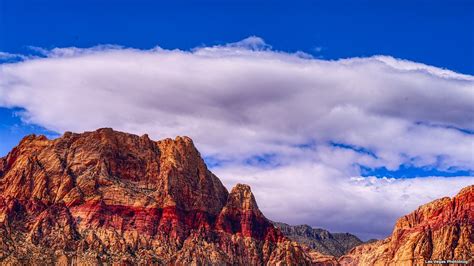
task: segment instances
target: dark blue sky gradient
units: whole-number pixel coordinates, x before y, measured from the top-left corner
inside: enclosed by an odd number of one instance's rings
[[[116,0],[112,1],[24,0],[1,0],[0,5],[0,51],[15,53],[24,52],[27,46],[36,46],[47,48],[71,46],[88,47],[100,44],[116,44],[139,48],[149,48],[159,45],[165,48],[189,49],[201,45],[210,45],[237,41],[252,35],[261,37],[278,50],[293,51],[300,50],[330,59],[383,54],[450,69],[461,73],[474,74],[474,1],[285,1],[132,1]],[[322,51],[318,53],[316,47],[322,47]]]

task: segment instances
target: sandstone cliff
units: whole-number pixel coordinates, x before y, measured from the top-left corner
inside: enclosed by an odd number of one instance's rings
[[[0,159],[0,264],[42,265],[47,264],[153,264],[225,264],[258,265],[294,264],[307,265],[317,263],[318,253],[311,254],[281,234],[260,211],[248,185],[238,185],[229,193],[217,177],[210,172],[190,139],[186,137],[153,141],[145,135],[140,137],[107,129],[80,134],[66,133],[56,140],[49,140],[43,136],[29,135],[5,157]],[[323,261],[335,264],[333,259],[324,257]]]
[[[427,260],[434,260],[469,261],[473,264],[474,252],[474,236],[473,232],[474,216],[474,184],[463,189],[453,198],[442,198],[422,206],[413,212],[400,218],[397,222],[391,236],[386,239],[355,247],[349,254],[339,258],[340,265],[424,265]]]

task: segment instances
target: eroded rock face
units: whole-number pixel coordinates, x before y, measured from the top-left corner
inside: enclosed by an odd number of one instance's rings
[[[339,262],[344,265],[423,265],[426,260],[457,260],[472,261],[474,254],[474,237],[473,233],[474,215],[474,185],[463,189],[453,198],[442,198],[422,206],[413,212],[400,218],[397,222],[392,234],[389,238],[356,247],[347,255],[340,258]]]
[[[237,185],[229,194],[218,178],[209,171],[190,139],[186,137],[153,141],[145,135],[140,137],[107,129],[101,129],[97,131],[80,134],[66,133],[56,140],[49,140],[42,136],[28,136],[5,157],[0,159],[0,264],[86,264],[91,265],[103,263],[136,264],[207,264],[211,263],[251,265],[276,264],[296,264],[307,265],[317,263],[316,254],[311,255],[297,244],[284,237],[261,213],[248,185]]]

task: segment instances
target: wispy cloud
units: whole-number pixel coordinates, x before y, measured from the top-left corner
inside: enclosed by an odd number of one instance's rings
[[[317,46],[313,48],[313,51],[317,53],[321,53],[324,49],[325,48],[321,46]]]
[[[89,48],[58,48],[42,51],[43,58],[26,59],[21,62],[0,65],[0,106],[26,108],[22,119],[56,131],[84,131],[106,126],[138,134],[147,133],[156,138],[187,134],[194,139],[202,153],[217,162],[215,170],[230,184],[235,181],[252,183],[258,197],[265,198],[263,210],[282,220],[293,210],[302,210],[290,217],[308,217],[298,220],[313,224],[329,225],[320,221],[325,217],[342,217],[330,220],[334,229],[363,232],[372,218],[363,210],[369,206],[382,221],[387,221],[432,197],[443,194],[440,189],[430,189],[429,183],[450,184],[445,193],[451,194],[461,186],[473,181],[468,177],[456,177],[448,179],[425,178],[417,180],[362,184],[351,179],[361,174],[358,164],[372,168],[385,167],[391,171],[408,162],[415,167],[429,166],[439,169],[474,169],[473,134],[474,77],[409,61],[383,56],[337,60],[319,60],[301,52],[291,53],[272,50],[262,39],[254,36],[239,42],[219,46],[199,47],[189,51],[161,49],[142,50],[108,45]],[[361,204],[348,204],[346,196],[333,196],[341,194],[353,195],[347,191],[360,191],[368,196],[360,195]],[[309,207],[316,196],[319,202],[335,208]],[[387,234],[389,226],[375,228],[377,235]],[[261,160],[270,160],[270,167],[258,167]],[[279,188],[279,199],[269,195]],[[393,197],[386,198],[386,192],[394,190]],[[356,147],[370,154],[344,147]],[[346,205],[355,209],[348,213]],[[392,200],[400,202],[393,208]],[[351,220],[344,212],[355,216]]]
[[[0,50],[0,63],[7,62],[15,62],[27,59],[28,57],[24,55],[20,54],[16,54],[12,53],[2,52]]]

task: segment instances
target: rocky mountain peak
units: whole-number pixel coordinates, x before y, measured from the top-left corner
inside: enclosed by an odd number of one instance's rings
[[[56,202],[65,201],[68,205],[86,200],[103,200],[110,204],[126,204],[125,199],[147,201],[157,207],[177,206],[185,210],[202,210],[216,215],[226,202],[228,193],[218,178],[209,171],[190,138],[182,137],[155,142],[144,136],[140,137],[130,134],[115,131],[109,128],[104,128],[96,131],[77,134],[68,132],[58,139],[48,140],[43,136],[30,135],[24,138],[20,144],[0,163],[1,183],[5,197],[26,198],[36,198]],[[129,196],[140,195],[140,199]]]
[[[217,263],[240,264],[274,264],[284,262],[310,263],[309,259],[298,246],[282,236],[260,212],[249,187],[245,185],[237,185],[230,194],[215,175],[209,171],[191,139],[186,137],[153,141],[147,135],[139,136],[105,128],[80,134],[68,132],[53,141],[45,137],[32,135],[26,137],[6,157],[0,158],[0,264],[48,264],[59,263],[96,265],[104,263],[161,264],[210,264]]]
[[[473,240],[474,208],[474,184],[463,189],[453,198],[444,197],[421,206],[413,212],[398,219],[391,236],[385,239],[356,247],[351,252],[340,259],[342,265],[351,265],[398,264],[403,262],[410,261],[415,265],[424,264],[426,260],[457,260],[472,261],[474,250]]]
[[[227,202],[221,212],[216,225],[222,230],[228,232],[242,234],[240,235],[261,239],[269,236],[274,241],[278,241],[282,236],[280,232],[274,229],[274,227],[270,221],[266,219],[258,208],[255,198],[248,185],[241,184],[237,184],[231,191],[228,197]]]
[[[246,211],[259,212],[259,210],[254,196],[249,185],[239,183],[232,189],[227,202],[226,207],[231,208],[235,208],[240,209]],[[256,213],[257,215],[261,215],[261,213]]]

